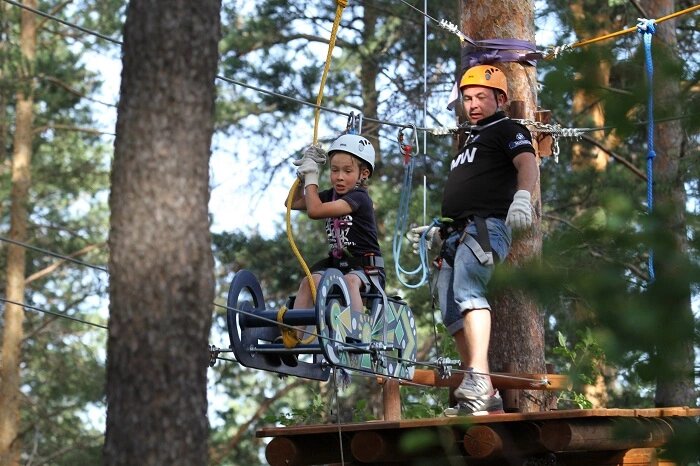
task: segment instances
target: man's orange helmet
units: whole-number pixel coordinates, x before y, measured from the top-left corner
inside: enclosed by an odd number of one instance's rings
[[[499,69],[491,65],[479,65],[468,69],[463,75],[460,82],[460,89],[471,85],[487,87],[502,91],[507,97],[508,91],[507,81],[504,73]]]

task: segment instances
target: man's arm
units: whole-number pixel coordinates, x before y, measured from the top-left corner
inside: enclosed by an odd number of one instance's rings
[[[507,213],[506,224],[514,229],[522,229],[530,227],[532,223],[532,216],[531,195],[536,185],[539,174],[539,172],[535,156],[532,152],[524,152],[513,158],[513,163],[517,171],[517,189]]]
[[[513,163],[517,171],[517,190],[525,190],[532,194],[539,176],[539,167],[538,167],[535,154],[528,152],[523,152],[513,158]]]

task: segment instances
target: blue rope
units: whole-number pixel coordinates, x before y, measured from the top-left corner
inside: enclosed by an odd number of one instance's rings
[[[645,51],[645,57],[648,86],[647,131],[648,148],[647,157],[647,203],[649,216],[653,211],[653,162],[656,155],[654,148],[654,131],[653,90],[653,65],[651,49],[651,44],[652,36],[656,31],[655,20],[638,19],[637,30],[642,35]],[[650,248],[648,262],[648,270],[650,283],[655,280],[654,263],[654,251]]]
[[[405,148],[400,137],[399,141],[403,155],[407,156],[408,160],[405,164],[404,176],[402,185],[396,224],[393,239],[392,247],[397,278],[403,286],[414,289],[419,287],[427,282],[429,274],[429,269],[426,239],[427,234],[431,228],[426,229],[422,234],[419,243],[419,263],[415,269],[411,270],[407,270],[402,267],[400,263],[401,251],[403,240],[403,233],[406,229],[408,224],[410,198],[412,189],[412,181],[415,164],[414,158],[404,152]],[[420,280],[414,284],[408,283],[403,277],[403,275],[412,276],[421,274]],[[439,223],[437,218],[431,223],[431,227]]]

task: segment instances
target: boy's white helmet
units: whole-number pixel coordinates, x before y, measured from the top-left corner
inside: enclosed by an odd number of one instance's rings
[[[328,151],[328,155],[331,156],[336,152],[346,152],[360,159],[368,164],[370,168],[370,177],[374,169],[375,159],[375,151],[370,141],[364,137],[356,134],[344,134],[337,138],[332,144]]]

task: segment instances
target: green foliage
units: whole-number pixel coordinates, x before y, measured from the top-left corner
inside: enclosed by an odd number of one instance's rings
[[[80,45],[80,35],[72,34],[73,39],[66,40],[65,27],[51,21],[39,21],[35,62],[30,64],[20,61],[19,8],[4,3],[0,11],[1,60],[0,79],[0,125],[2,160],[0,170],[0,230],[8,237],[11,180],[9,170],[13,145],[14,95],[19,85],[34,84],[34,118],[30,197],[27,209],[29,219],[28,244],[64,255],[70,255],[89,264],[105,267],[108,261],[106,246],[109,216],[107,205],[111,147],[112,141],[101,139],[93,130],[97,124],[96,110],[86,100],[100,85],[100,77],[87,71],[84,60],[86,48]],[[23,400],[20,426],[23,463],[61,465],[100,464],[104,429],[104,365],[106,334],[105,330],[26,309],[21,372]],[[26,250],[27,285],[25,302],[39,308],[105,325],[107,275],[102,271],[64,261],[38,251]],[[69,3],[39,2],[38,8],[72,21],[84,19],[87,25],[98,26],[119,18],[113,12],[126,4],[122,1]],[[0,278],[6,273],[6,247],[0,246]],[[24,70],[32,70],[32,80],[18,81]],[[102,16],[101,22],[95,14],[96,8]]]
[[[277,413],[279,414],[271,413],[264,417],[264,422],[269,423],[278,423],[284,426],[308,424],[318,424],[323,422],[323,420],[329,418],[331,413],[328,409],[327,400],[323,400],[320,394],[309,391],[308,395],[310,396],[309,403],[307,407],[291,407],[289,412]]]
[[[585,384],[594,384],[596,377],[600,375],[600,365],[604,363],[604,355],[601,348],[596,341],[591,330],[588,328],[583,331],[579,332],[579,340],[571,349],[566,338],[561,332],[557,332],[559,344],[552,352],[563,357],[567,360],[567,370],[572,379],[578,382],[576,385]]]
[[[597,377],[601,375],[601,366],[604,362],[604,354],[595,339],[589,328],[579,333],[580,339],[571,349],[568,340],[561,332],[557,332],[559,345],[553,349],[553,353],[562,357],[566,360],[564,367],[567,374],[574,383],[572,389],[563,391],[559,395],[557,399],[558,405],[572,403],[582,409],[591,408],[592,404],[579,390],[583,384],[594,385]]]

